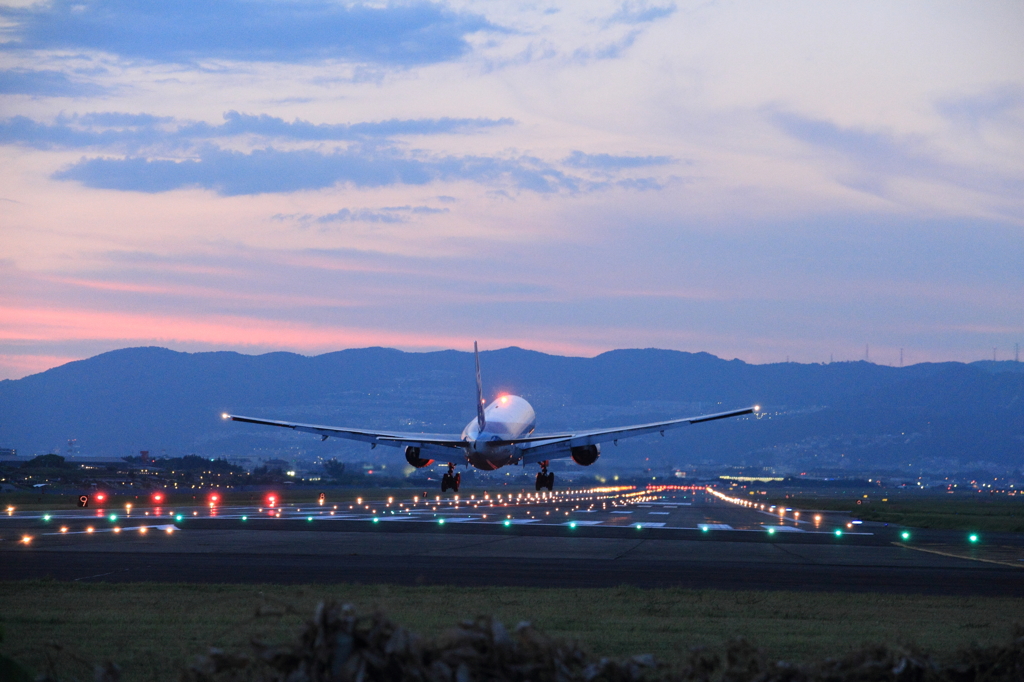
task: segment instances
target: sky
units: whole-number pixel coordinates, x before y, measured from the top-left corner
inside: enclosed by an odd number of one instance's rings
[[[614,348],[655,347],[708,353],[755,363],[859,360],[898,365],[928,361],[1010,359],[1024,338],[1024,22],[1021,2],[547,2],[485,1],[367,3],[307,0],[56,0],[0,3],[0,378],[17,378],[120,347],[156,345],[183,351],[291,352],[317,354],[351,347],[386,346],[412,351],[520,346],[551,353],[589,357]]]

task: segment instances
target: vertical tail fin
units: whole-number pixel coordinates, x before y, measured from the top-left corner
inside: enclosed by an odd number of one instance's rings
[[[480,433],[485,430],[486,423],[484,409],[484,402],[482,386],[482,380],[480,367],[478,346],[476,341],[474,341],[474,351],[476,366],[477,407],[477,420]]]

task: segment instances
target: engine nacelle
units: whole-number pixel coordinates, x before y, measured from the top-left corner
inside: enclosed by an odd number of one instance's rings
[[[571,448],[571,457],[573,461],[582,466],[588,466],[593,464],[600,457],[600,447],[597,443],[592,445],[580,446]]]
[[[435,461],[432,459],[424,459],[420,458],[420,447],[406,446],[404,450],[407,462],[414,467],[421,468],[428,466]]]

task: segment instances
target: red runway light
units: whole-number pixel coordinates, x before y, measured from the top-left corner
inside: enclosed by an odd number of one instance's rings
[[[215,503],[219,501],[219,495],[214,494],[210,496],[210,500]]]
[[[157,493],[153,495],[153,498],[154,502],[159,503],[163,502],[163,496],[161,493]]]
[[[102,502],[106,500],[106,495],[103,493],[97,493],[96,495],[96,499],[98,502]]]

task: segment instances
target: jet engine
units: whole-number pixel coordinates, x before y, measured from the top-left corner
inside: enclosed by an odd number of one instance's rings
[[[571,457],[573,461],[582,466],[588,466],[593,464],[600,456],[600,446],[597,444],[575,447],[571,447]]]
[[[406,446],[404,450],[407,462],[414,467],[421,468],[428,466],[435,461],[432,459],[424,459],[420,458],[420,447]]]

